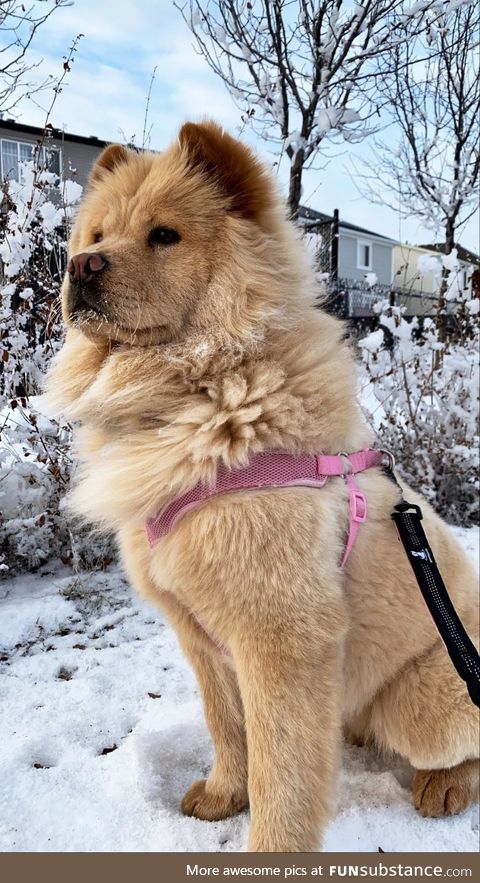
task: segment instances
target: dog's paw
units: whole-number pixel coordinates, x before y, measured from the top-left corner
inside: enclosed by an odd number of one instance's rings
[[[183,798],[181,805],[182,812],[186,815],[209,821],[215,821],[227,818],[241,811],[248,803],[248,796],[244,794],[221,794],[207,790],[208,786],[206,780],[199,780],[190,787]]]
[[[451,768],[436,770],[418,770],[415,774],[412,786],[413,799],[415,807],[425,817],[438,817],[456,814],[465,809],[478,798],[478,761],[468,761]]]

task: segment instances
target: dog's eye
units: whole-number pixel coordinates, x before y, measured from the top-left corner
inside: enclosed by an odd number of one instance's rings
[[[102,241],[103,237],[101,232],[98,231],[94,233],[93,238],[94,243],[98,243]]]
[[[156,227],[149,232],[148,241],[149,246],[162,245],[169,245],[177,243],[181,237],[177,231],[168,227]]]

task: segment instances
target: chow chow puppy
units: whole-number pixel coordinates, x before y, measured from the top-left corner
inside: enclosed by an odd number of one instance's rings
[[[223,819],[250,805],[251,821],[249,848],[254,851],[306,851],[318,849],[332,803],[342,730],[407,758],[414,767],[413,802],[424,816],[456,813],[470,804],[478,788],[479,734],[476,711],[450,661],[424,603],[390,516],[400,492],[378,467],[361,474],[357,480],[368,502],[368,515],[344,570],[339,566],[348,530],[348,496],[342,477],[331,478],[322,489],[296,487],[241,491],[214,497],[186,515],[151,549],[146,539],[145,520],[201,480],[212,480],[219,465],[243,467],[254,453],[275,450],[299,453],[357,451],[373,443],[357,404],[354,361],[338,321],[315,307],[315,281],[309,261],[270,176],[250,151],[211,122],[183,125],[177,141],[160,155],[108,146],[96,163],[72,233],[62,300],[67,339],[48,377],[48,395],[68,417],[81,423],[77,442],[83,467],[71,502],[83,517],[116,532],[123,562],[135,588],[166,613],[197,676],[216,753],[208,779],[195,782],[182,799],[183,812],[207,820]],[[475,573],[455,538],[427,504],[422,502],[426,531],[453,600],[472,637],[478,629]]]

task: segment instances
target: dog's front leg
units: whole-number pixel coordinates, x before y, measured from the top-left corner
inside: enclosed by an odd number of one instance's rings
[[[181,645],[195,672],[202,695],[205,715],[215,749],[215,759],[207,779],[194,782],[183,797],[181,806],[184,814],[209,821],[220,820],[234,815],[248,804],[247,778],[247,749],[243,708],[236,674],[225,661],[222,655],[195,619],[177,600],[171,593],[163,592],[158,597],[158,603],[169,618],[177,633]]]
[[[248,804],[247,779],[247,751],[243,709],[236,675],[207,634],[190,612],[172,593],[158,589],[152,580],[149,567],[150,557],[143,528],[138,529],[126,527],[118,534],[123,562],[132,582],[140,594],[154,603],[165,613],[175,630],[182,647],[194,669],[202,694],[206,719],[211,733],[215,749],[215,760],[207,779],[195,782],[187,791],[182,802],[182,809],[185,814],[208,820],[216,820],[229,817]]]
[[[298,638],[303,629],[295,629],[296,636],[294,641],[286,623],[286,632],[272,634],[269,640],[265,632],[261,641],[243,640],[235,654],[246,720],[248,755],[248,780],[251,820],[249,851],[312,851],[318,849],[330,807],[340,742],[341,658],[341,637],[337,642],[334,635],[319,641],[318,634],[306,631]]]
[[[218,820],[231,816],[245,807],[248,803],[247,778],[247,749],[243,710],[236,675],[221,659],[219,651],[214,648],[213,653],[193,651],[184,645],[200,685],[206,718],[215,748],[215,760],[207,779],[195,782],[186,793],[182,801],[182,810],[185,814],[208,820]]]

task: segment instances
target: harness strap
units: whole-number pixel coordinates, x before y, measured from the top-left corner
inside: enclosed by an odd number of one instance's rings
[[[425,601],[457,672],[465,682],[472,702],[480,708],[480,656],[468,635],[452,603],[440,573],[421,523],[422,513],[419,506],[403,501],[395,506],[391,517],[394,521],[400,538]]]
[[[349,493],[349,531],[343,557],[341,563],[341,567],[344,567],[355,543],[358,531],[359,524],[364,523],[367,519],[367,505],[366,498],[356,482],[354,473],[345,475],[345,479]]]
[[[388,452],[378,449],[372,449],[368,448],[354,453],[347,453],[341,452],[336,455],[326,455],[321,453],[317,455],[318,471],[325,476],[339,476],[352,473],[355,474],[376,466],[385,465],[391,461],[391,456]]]
[[[170,502],[155,516],[146,520],[146,530],[148,541],[151,547],[172,530],[179,519],[211,498],[235,491],[287,487],[305,487],[322,488],[329,477],[344,477],[349,495],[349,531],[341,566],[345,565],[355,542],[359,525],[367,519],[367,505],[366,500],[355,479],[356,474],[372,467],[385,465],[385,452],[371,448],[350,454],[342,452],[336,455],[312,454],[295,455],[282,451],[269,451],[255,454],[245,467],[230,469],[223,464],[218,465],[215,481],[211,484],[200,482],[188,491]]]

